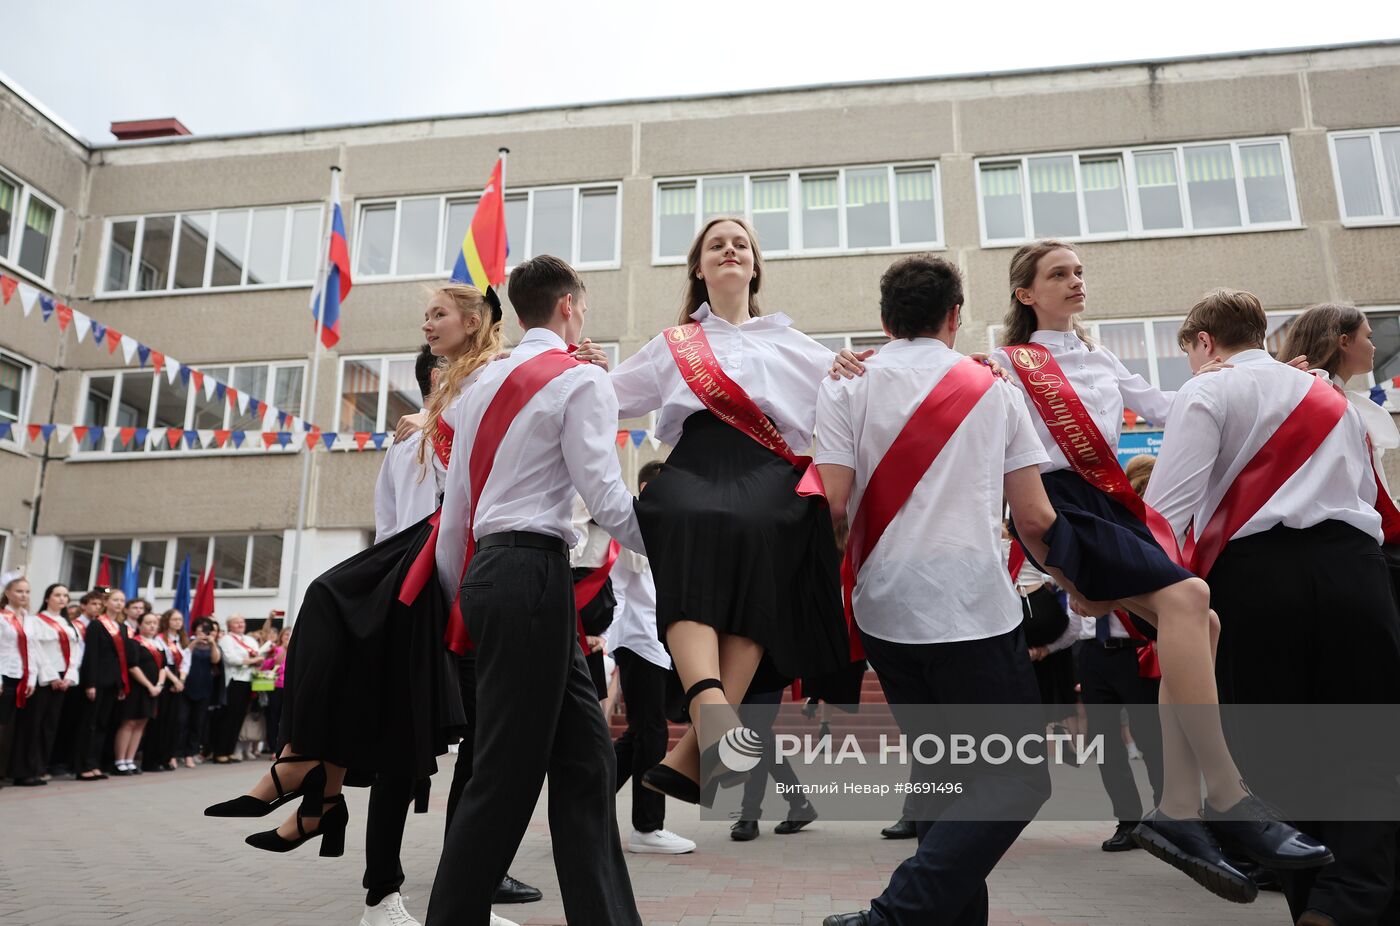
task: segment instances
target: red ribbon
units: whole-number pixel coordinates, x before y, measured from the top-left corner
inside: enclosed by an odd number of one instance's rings
[[[1367,439],[1367,448],[1377,492],[1375,508],[1382,518],[1383,539],[1385,543],[1400,543],[1400,512],[1385,486],[1376,467],[1374,453],[1371,440],[1368,434]]]
[[[168,648],[168,652],[177,672],[181,671],[183,659],[179,643],[178,638],[172,639],[167,635],[164,639]]]
[[[1028,557],[1024,547],[1013,536],[1011,544],[1008,562],[1008,570],[1013,586],[1018,581],[1018,577]]]
[[[739,384],[724,372],[701,325],[692,322],[665,330],[665,339],[683,380],[710,413],[781,457],[800,471],[801,477],[795,491],[802,496],[824,496],[824,487],[811,458],[795,454],[777,428]]]
[[[23,620],[20,616],[9,610],[2,610],[0,614],[16,631],[18,648],[21,660],[21,670],[19,682],[16,692],[16,708],[23,708],[27,701],[27,689],[29,673],[29,661],[27,636],[24,629]]]
[[[67,629],[58,620],[40,612],[35,616],[46,624],[57,633],[64,660],[64,667],[63,674],[66,675],[71,666],[71,642],[68,636]]]
[[[1348,401],[1339,391],[1315,376],[1306,394],[1283,422],[1239,473],[1225,493],[1198,539],[1188,532],[1183,552],[1186,564],[1200,577],[1207,577],[1215,561],[1229,541],[1298,470],[1323,442],[1347,411]]]
[[[852,596],[861,567],[879,541],[884,531],[912,495],[915,488],[963,421],[994,382],[991,372],[969,358],[956,363],[929,392],[907,421],[870,476],[857,509],[851,519],[848,539],[841,569],[844,602],[850,639],[850,653],[852,662],[864,658],[864,651],[854,625]]]
[[[620,544],[615,538],[609,542],[604,563],[574,584],[574,590],[578,620],[578,632],[581,646],[586,656],[591,653],[582,619],[582,610],[596,598],[606,581],[620,553]]]
[[[1041,345],[1024,344],[1006,348],[1013,368],[1021,380],[1037,412],[1069,464],[1085,481],[1125,507],[1148,527],[1154,539],[1174,562],[1182,563],[1181,554],[1174,533],[1162,515],[1144,503],[1133,489],[1115,455],[1051,352]]]
[[[164,659],[160,650],[152,643],[138,633],[131,637],[136,643],[144,648],[152,657],[155,664],[158,676],[159,671],[164,665]],[[152,685],[157,684],[157,679],[152,679]]]
[[[123,696],[129,694],[130,690],[129,670],[125,645],[125,635],[115,622],[104,613],[97,618],[110,636],[117,653],[120,672],[121,687]]]

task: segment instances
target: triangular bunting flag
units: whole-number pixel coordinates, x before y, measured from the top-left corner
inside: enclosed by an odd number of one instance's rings
[[[189,387],[193,371],[187,366],[181,365],[179,368],[179,374],[184,385]]]
[[[124,356],[125,363],[129,365],[133,360],[140,345],[133,339],[128,337],[123,339],[121,346]]]
[[[198,436],[201,445],[207,450],[214,442],[214,431],[211,429],[201,429],[196,432]],[[222,444],[217,445],[222,447]]]
[[[331,450],[338,436],[336,433],[327,433],[322,435],[322,440],[327,451]]]
[[[123,335],[117,330],[113,328],[107,328],[106,335],[107,347],[110,355],[114,354],[120,345]]]
[[[1375,385],[1369,390],[1369,396],[1376,404],[1384,406],[1386,399],[1386,392],[1383,386]]]
[[[225,400],[229,391],[228,387],[222,382],[215,381],[214,392],[220,402]]]
[[[246,413],[249,403],[249,396],[245,393],[236,391],[231,389],[230,394],[236,401],[240,414]]]
[[[222,448],[229,439],[231,434],[231,430],[217,429],[212,432],[212,436],[216,447]],[[208,441],[206,440],[206,446]]]
[[[363,451],[370,437],[370,432],[354,432],[352,436],[358,450]]]
[[[1125,409],[1123,415],[1124,427],[1131,428],[1137,424],[1138,416],[1136,412],[1130,409]]]
[[[623,429],[619,429],[616,434],[616,443],[619,448],[624,447],[629,437],[629,432]]]
[[[635,429],[630,432],[630,434],[634,447],[640,447],[646,436],[646,431],[642,429]]]
[[[140,365],[143,369],[151,357],[152,351],[148,346],[138,343],[136,346],[136,351],[140,359]]]
[[[184,430],[184,435],[186,446],[192,449],[198,447],[199,432],[195,430]]]
[[[132,427],[124,427],[119,430],[120,439],[123,446],[129,446],[135,435],[136,429]]]
[[[278,428],[284,428],[289,417],[288,414],[278,409],[277,416]]]
[[[72,426],[66,425],[55,425],[55,432],[61,445],[67,442],[73,430]]]
[[[375,445],[377,450],[382,450],[384,445],[385,440],[388,436],[388,432],[376,432],[371,435],[371,439]]]
[[[154,371],[158,374],[163,372],[165,365],[165,355],[152,349],[150,355]]]
[[[50,423],[41,425],[40,428],[43,438],[46,441],[52,436],[57,426]]]
[[[320,429],[313,426],[308,431],[306,435],[306,445],[310,448],[314,448],[315,444],[319,441],[321,434]]]
[[[3,296],[3,303],[8,304],[18,286],[18,280],[0,273],[0,292]]]
[[[246,438],[246,432],[241,430],[231,431],[231,438],[235,448],[241,448]]]
[[[24,315],[27,317],[31,315],[34,307],[39,297],[39,291],[35,288],[21,281],[18,285],[18,290]]]
[[[91,324],[95,344],[102,344],[107,334],[107,329],[105,325],[93,320]]]
[[[11,423],[7,422],[0,422],[0,440],[8,439],[11,437],[12,429]]]
[[[53,298],[45,294],[40,294],[39,299],[42,318],[44,322],[48,322],[55,310],[56,305]]]
[[[30,424],[27,428],[29,439],[32,442],[38,440],[40,436],[42,428],[42,425],[38,424]],[[20,676],[16,676],[17,679]]]
[[[86,438],[90,429],[86,426],[77,425],[72,428],[72,435],[80,445]]]
[[[264,446],[270,449],[278,440],[278,432],[262,432],[262,437]]]
[[[173,385],[177,377],[185,375],[181,364],[175,359],[168,357],[164,357],[165,371],[168,383]]]
[[[212,396],[214,385],[214,379],[205,377],[203,373],[197,369],[192,371],[192,378],[195,389],[204,391],[205,400],[209,400]]]
[[[170,450],[178,450],[184,435],[183,429],[178,427],[166,428],[166,436]]]
[[[84,313],[74,310],[73,317],[75,332],[78,343],[82,343],[85,339],[92,326],[92,320]]]
[[[65,304],[60,303],[55,306],[55,310],[57,314],[60,331],[66,331],[69,325],[72,323],[74,314],[72,309]]]
[[[276,433],[276,440],[280,447],[286,448],[292,441],[292,436],[291,432],[281,431]]]
[[[139,427],[135,429],[134,437],[136,445],[143,448],[146,446],[150,430],[149,428]]]

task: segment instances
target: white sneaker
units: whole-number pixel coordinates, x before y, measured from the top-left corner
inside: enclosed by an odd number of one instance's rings
[[[499,916],[492,912],[490,918],[489,926],[517,926],[517,924],[512,921],[507,920]]]
[[[401,893],[395,892],[384,897],[378,905],[366,907],[359,926],[422,926],[417,920],[410,915],[404,906]]]
[[[627,846],[628,851],[635,853],[664,854],[685,854],[693,852],[696,848],[696,843],[669,831],[663,829],[648,833],[633,830]]]

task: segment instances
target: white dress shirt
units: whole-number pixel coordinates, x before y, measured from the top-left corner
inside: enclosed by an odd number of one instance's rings
[[[1131,373],[1114,354],[1100,344],[1091,349],[1073,332],[1039,330],[1029,340],[1049,349],[1113,452],[1117,451],[1125,406],[1153,424],[1161,425],[1167,418],[1175,393],[1161,391],[1137,374]],[[1072,469],[1031,402],[1005,348],[998,348],[991,355],[1007,372],[1008,377],[1022,392],[1036,432],[1048,456],[1048,462],[1041,466],[1041,473]]]
[[[790,318],[781,313],[751,318],[736,326],[712,313],[706,302],[690,317],[700,323],[723,371],[738,384],[777,427],[792,450],[800,455],[811,445],[818,387],[832,364],[834,353],[792,327]],[[622,418],[634,418],[659,409],[655,436],[673,447],[679,440],[685,418],[705,408],[680,374],[663,332],[649,341],[642,349],[622,363],[611,376]]]
[[[74,684],[78,683],[82,652],[82,646],[77,633],[63,617],[44,612],[46,616],[58,625],[57,629],[36,615],[25,617],[25,625],[31,661],[35,660],[37,650],[39,661],[37,668],[37,684],[42,687],[61,679]],[[69,662],[65,669],[65,665],[60,635],[68,637],[69,647]]]
[[[39,671],[37,654],[33,639],[33,619],[26,615],[21,615],[12,609],[0,609],[0,676],[13,679],[23,678],[26,683],[37,683]],[[28,665],[26,674],[24,663],[18,646],[18,633],[7,617],[10,613],[20,616],[27,640]]]
[[[1013,630],[1022,620],[1020,602],[1007,571],[1001,545],[1004,475],[1015,470],[1045,463],[1046,455],[1034,433],[1026,407],[1013,387],[999,379],[979,400],[942,449],[862,565],[853,597],[854,617],[864,631],[889,642],[918,644],[983,639]],[[868,360],[864,377],[823,381],[817,410],[816,463],[841,465],[856,470],[848,511],[855,516],[871,475],[919,405],[963,356],[936,339],[894,339]]]
[[[418,455],[422,440],[422,432],[415,432],[406,440],[394,443],[386,453],[375,487],[375,506],[376,544],[397,534],[432,514],[437,509],[437,481],[433,473],[433,459],[420,463]],[[429,454],[434,460],[436,455],[429,449]]]
[[[1332,376],[1332,382],[1345,391],[1349,401],[1359,414],[1371,443],[1374,464],[1382,485],[1389,492],[1389,485],[1382,461],[1385,452],[1400,447],[1400,431],[1396,425],[1392,414],[1380,405],[1374,402],[1366,392],[1344,390],[1345,384],[1338,376]]]
[[[251,682],[254,673],[261,665],[267,646],[260,646],[255,638],[246,634],[234,634],[226,632],[218,640],[223,659],[226,684],[234,682]],[[233,639],[236,637],[253,650],[253,654]]]
[[[622,550],[611,574],[617,605],[614,621],[605,634],[606,648],[611,652],[623,647],[660,668],[669,670],[672,664],[668,653],[658,638],[656,622],[656,591],[648,560],[644,555],[628,550]]]
[[[190,667],[190,648],[180,645],[178,637],[174,640],[168,640],[164,634],[158,634],[155,639],[155,643],[166,655],[166,664],[182,681],[187,677]]]
[[[572,520],[574,495],[581,495],[594,520],[629,549],[644,550],[633,508],[633,498],[623,483],[615,443],[618,417],[616,397],[602,368],[582,362],[552,379],[524,404],[502,439],[490,474],[480,494],[473,527],[476,539],[504,531],[526,531],[559,537],[571,548],[579,541]],[[464,564],[471,493],[469,462],[479,423],[507,376],[525,362],[550,349],[566,349],[563,339],[546,328],[531,328],[508,358],[490,363],[461,403],[448,472],[436,554],[439,578],[450,601],[456,598]]]
[[[1279,362],[1259,348],[1227,358],[1232,367],[1190,380],[1181,390],[1168,418],[1163,445],[1143,499],[1165,517],[1180,539],[1193,521],[1198,535],[1204,529],[1238,474],[1284,421],[1315,382],[1315,377]],[[1331,519],[1347,523],[1380,541],[1381,521],[1374,508],[1376,489],[1365,448],[1365,428],[1351,405],[1315,452],[1230,539],[1246,537],[1281,525],[1300,530]]]
[[[572,522],[578,540],[570,552],[571,567],[595,569],[606,563],[608,550],[612,537],[594,522],[580,496],[575,496],[572,515]]]

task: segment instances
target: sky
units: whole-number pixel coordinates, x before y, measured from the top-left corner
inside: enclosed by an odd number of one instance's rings
[[[110,141],[110,121],[175,115],[196,134],[214,134],[633,98],[697,94],[822,83],[981,72],[1398,38],[1400,20],[1388,35],[1376,1],[1331,0],[1324,5],[1278,2],[1266,5],[1194,0],[1087,0],[1079,3],[1014,0],[812,3],[718,0],[690,4],[653,0],[447,2],[443,0],[136,0],[127,4],[101,0],[6,0],[0,58],[2,72],[94,143]]]

